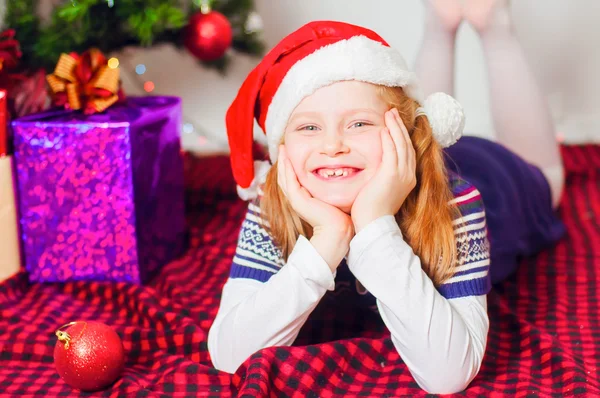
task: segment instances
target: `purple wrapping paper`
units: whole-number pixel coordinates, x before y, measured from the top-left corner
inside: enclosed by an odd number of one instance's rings
[[[25,266],[32,281],[104,280],[142,283],[163,265],[181,254],[184,248],[185,226],[183,164],[180,149],[181,103],[177,97],[142,97],[127,99],[126,103],[113,106],[103,113],[90,116],[62,110],[49,111],[28,116],[12,121],[21,231]]]

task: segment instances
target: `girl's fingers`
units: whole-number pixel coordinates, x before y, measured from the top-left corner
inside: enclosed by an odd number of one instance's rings
[[[397,151],[393,140],[390,134],[390,130],[387,128],[383,128],[381,132],[382,152],[382,163],[387,166],[393,168],[398,168],[398,162]]]
[[[297,176],[289,159],[285,158],[286,182],[288,193],[287,197],[292,207],[308,222],[312,225],[315,221],[313,216],[310,215],[316,210],[311,207],[311,203],[310,201],[312,197],[308,191],[302,186],[298,180]]]
[[[416,157],[414,149],[409,133],[400,116],[398,111],[395,107],[393,110],[393,114],[397,124],[400,130],[403,141],[405,144],[405,156],[406,154],[405,162],[406,166],[411,170],[416,170]]]
[[[277,165],[278,175],[278,186],[283,190],[284,195],[288,196],[286,185],[286,175],[285,150],[282,144],[279,148],[279,152]]]
[[[286,182],[286,188],[288,192],[288,198],[292,204],[292,206],[299,206],[304,207],[303,202],[311,198],[311,197],[307,190],[301,186],[294,169],[289,159],[285,158]]]
[[[288,191],[291,195],[295,194],[299,186],[298,182],[291,164],[289,160],[290,159],[284,159],[285,165],[285,175],[286,187]]]
[[[278,173],[279,185],[283,191],[289,203],[300,216],[302,218],[312,225],[327,217],[322,212],[322,206],[316,205],[312,196],[308,190],[301,185],[297,175],[282,145],[279,149],[278,168]]]
[[[401,162],[405,161],[406,157],[406,140],[404,139],[402,131],[395,114],[396,110],[394,109],[386,112],[386,124],[390,132],[391,138],[393,139],[396,149],[398,161]]]
[[[312,197],[305,188],[301,186],[291,162],[287,157],[285,148],[282,144],[279,148],[278,167],[278,182],[285,194],[291,202],[293,198],[297,200],[298,196],[309,199]]]

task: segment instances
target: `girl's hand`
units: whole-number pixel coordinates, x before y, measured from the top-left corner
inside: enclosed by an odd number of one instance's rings
[[[333,272],[347,253],[349,248],[349,243],[354,235],[354,228],[352,220],[349,215],[337,208],[313,197],[306,189],[300,185],[293,167],[286,154],[285,148],[282,144],[279,148],[278,173],[278,184],[293,208],[299,216],[313,227],[313,235],[310,241],[321,256],[328,264]]]
[[[414,149],[407,130],[396,109],[385,112],[385,122],[387,127],[382,130],[381,135],[383,154],[381,163],[376,173],[359,193],[352,206],[351,215],[354,226],[357,233],[368,224],[378,218],[387,215],[395,215],[398,211],[406,198],[416,185],[416,158]]]

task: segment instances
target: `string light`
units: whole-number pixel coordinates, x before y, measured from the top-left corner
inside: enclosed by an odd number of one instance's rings
[[[136,73],[139,75],[141,75],[145,73],[146,72],[146,68],[144,64],[138,64],[135,68]]]
[[[114,69],[118,68],[119,66],[119,61],[118,59],[113,57],[108,60],[108,64],[109,68]]]
[[[244,29],[247,34],[256,33],[262,31],[264,26],[262,19],[258,13],[257,12],[253,12],[249,14],[249,15],[244,26]]]
[[[114,0],[107,0],[108,7],[111,8],[114,6]]]
[[[211,11],[211,7],[210,0],[194,0],[194,5],[195,3],[196,7],[199,7],[202,14],[207,14]]]
[[[155,87],[154,83],[151,81],[146,81],[144,84],[144,90],[149,93],[153,91]]]

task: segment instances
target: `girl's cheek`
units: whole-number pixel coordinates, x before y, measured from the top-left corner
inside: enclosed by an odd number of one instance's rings
[[[376,126],[372,126],[367,130],[359,133],[346,135],[346,139],[349,140],[358,141],[362,142],[366,141],[370,142],[375,141],[381,141],[380,135],[380,131],[381,131],[383,127]]]
[[[303,140],[293,139],[286,142],[285,146],[287,155],[299,178],[302,178],[302,172],[305,168],[307,159],[309,158],[312,150],[310,143]]]
[[[382,154],[382,150],[380,133],[380,129],[367,132],[363,134],[358,134],[352,137],[348,137],[348,143],[351,143],[352,147],[362,154],[364,156],[369,159],[380,159]]]
[[[318,149],[320,141],[317,137],[309,136],[305,136],[299,135],[292,138],[290,142],[286,142],[286,151],[294,153],[294,157],[301,158],[307,158],[313,152]]]

